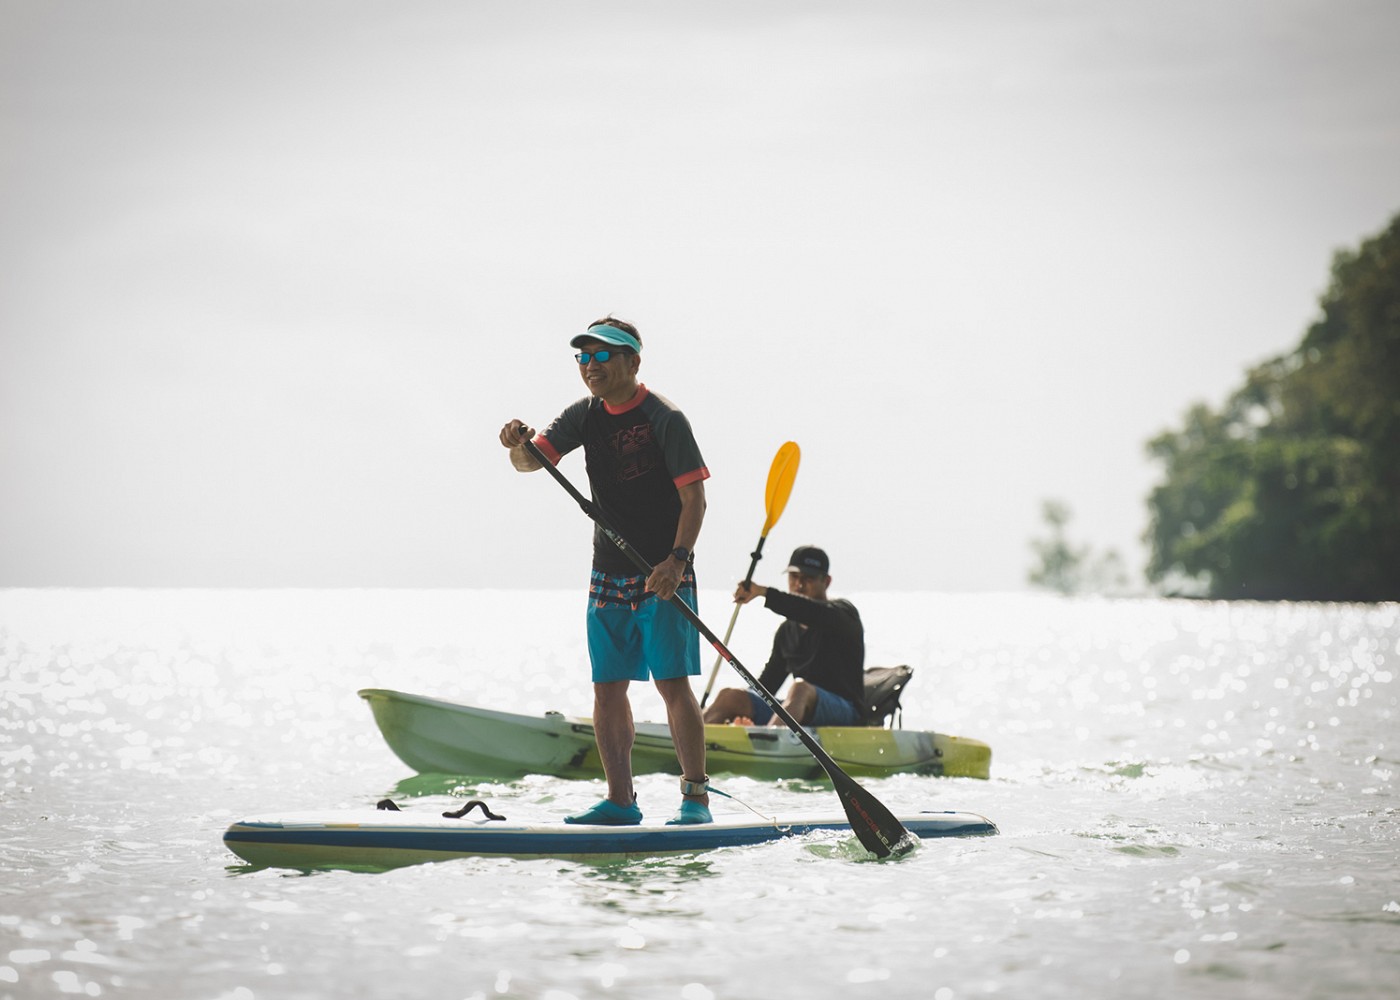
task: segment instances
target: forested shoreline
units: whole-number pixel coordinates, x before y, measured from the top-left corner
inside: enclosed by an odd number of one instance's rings
[[[1294,350],[1255,367],[1219,409],[1198,403],[1185,414],[1180,428],[1166,430],[1148,443],[1149,454],[1164,466],[1165,478],[1147,497],[1150,514],[1148,580],[1164,593],[1186,593],[1226,599],[1361,601],[1400,600],[1400,218],[1399,214],[1382,233],[1334,256],[1329,287],[1320,299],[1321,313]]]

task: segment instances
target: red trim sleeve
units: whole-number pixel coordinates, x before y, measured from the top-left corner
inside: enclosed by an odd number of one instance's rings
[[[702,467],[677,477],[673,481],[677,488],[681,487],[710,478],[710,474],[707,467]]]
[[[552,445],[543,434],[537,434],[533,442],[551,463],[553,465],[557,466],[562,456]]]

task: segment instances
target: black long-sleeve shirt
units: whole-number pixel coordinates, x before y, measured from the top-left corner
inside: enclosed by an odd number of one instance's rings
[[[759,678],[760,685],[774,694],[789,676],[804,680],[850,701],[860,709],[864,698],[864,650],[863,627],[857,610],[848,600],[819,601],[769,588],[765,596],[765,607],[786,618],[776,632],[770,657]]]

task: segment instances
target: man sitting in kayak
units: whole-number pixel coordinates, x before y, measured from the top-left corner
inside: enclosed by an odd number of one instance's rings
[[[795,680],[782,705],[800,724],[812,726],[861,726],[861,704],[864,694],[864,630],[857,610],[847,599],[828,600],[827,592],[831,581],[828,554],[814,546],[801,546],[793,552],[788,569],[788,594],[753,583],[740,583],[733,598],[742,605],[762,596],[766,607],[787,619],[778,628],[769,660],[758,679],[761,686],[774,695],[790,675]],[[744,687],[722,689],[704,712],[705,723],[767,724],[774,714],[760,698]]]

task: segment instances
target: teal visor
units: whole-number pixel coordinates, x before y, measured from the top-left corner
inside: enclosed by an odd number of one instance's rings
[[[626,332],[610,325],[598,324],[589,328],[586,334],[575,337],[570,343],[575,348],[581,347],[582,342],[590,339],[628,348],[637,353],[641,353],[641,345],[637,338]]]

